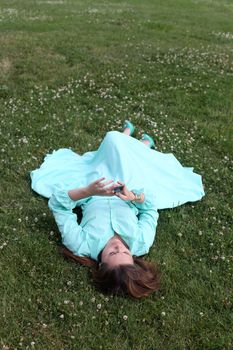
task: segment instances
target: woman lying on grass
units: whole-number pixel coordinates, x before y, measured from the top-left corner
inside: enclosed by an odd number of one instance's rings
[[[31,172],[32,186],[33,190],[45,197],[49,198],[49,207],[52,211],[61,234],[64,254],[69,257],[79,262],[92,267],[94,280],[98,286],[103,292],[117,293],[124,293],[136,298],[145,297],[159,288],[159,281],[157,269],[154,265],[140,258],[148,252],[154,240],[158,216],[158,209],[172,208],[190,201],[196,201],[202,198],[204,192],[200,175],[194,173],[192,168],[183,167],[172,154],[164,154],[153,149],[155,144],[152,138],[145,133],[140,141],[132,137],[134,127],[131,122],[125,121],[123,133],[115,131],[108,132],[97,151],[87,152],[81,156],[68,149],[60,149],[46,156],[44,161],[40,168]],[[82,221],[78,224],[76,215],[72,210],[78,206],[82,208]]]

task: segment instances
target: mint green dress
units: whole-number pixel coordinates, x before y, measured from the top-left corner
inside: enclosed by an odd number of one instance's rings
[[[88,152],[82,155],[77,154],[70,149],[60,149],[46,156],[40,168],[31,172],[32,189],[41,195],[49,199],[49,207],[53,213],[62,237],[62,243],[76,255],[90,257],[97,260],[99,254],[111,237],[117,232],[124,239],[133,255],[138,256],[146,254],[154,241],[158,217],[158,209],[172,208],[188,202],[193,202],[201,199],[204,195],[204,191],[201,176],[193,172],[193,168],[183,167],[172,154],[165,154],[151,149],[138,140],[117,131],[112,131],[107,133],[97,151]],[[145,192],[145,201],[141,204],[122,200],[115,196],[109,197],[95,196],[76,201],[71,200],[67,192],[72,189],[86,186],[95,180],[103,176],[107,179],[123,181],[130,190],[141,191]],[[73,210],[77,206],[81,206],[83,215],[81,223],[77,223],[77,217]]]

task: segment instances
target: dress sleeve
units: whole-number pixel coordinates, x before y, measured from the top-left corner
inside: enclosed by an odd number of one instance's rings
[[[84,239],[84,234],[82,230],[82,227],[78,224],[77,219],[77,215],[72,212],[72,209],[78,204],[70,198],[67,190],[63,190],[58,188],[52,195],[48,203],[50,210],[52,211],[61,234],[62,242],[68,249],[72,251],[72,254],[79,255],[79,249]]]
[[[144,202],[142,203],[134,202],[133,200],[132,204],[138,209],[139,214],[153,207],[157,207],[156,202],[157,202],[156,195],[153,193],[148,192],[150,191],[146,191],[144,192],[144,189],[137,190],[133,189],[132,191],[137,194],[139,194],[143,192],[145,197]]]
[[[152,246],[155,237],[158,218],[159,216],[156,203],[156,195],[148,193],[144,193],[145,195],[145,199],[143,203],[133,203],[137,208],[139,213],[138,218],[138,228],[135,237],[135,241],[133,245],[132,253],[138,256],[143,255],[149,252],[149,248]]]

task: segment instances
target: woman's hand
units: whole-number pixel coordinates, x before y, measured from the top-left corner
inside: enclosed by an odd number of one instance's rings
[[[133,201],[135,199],[135,195],[130,191],[127,188],[125,184],[119,181],[118,180],[117,184],[123,186],[123,188],[122,192],[119,192],[115,193],[115,195],[125,201]]]
[[[101,177],[103,178],[100,178],[88,185],[85,189],[87,193],[87,196],[113,196],[114,194],[114,189],[117,185],[115,184],[110,185],[112,186],[107,186],[114,182],[114,180],[111,180],[103,182],[104,179],[105,181],[105,177]]]

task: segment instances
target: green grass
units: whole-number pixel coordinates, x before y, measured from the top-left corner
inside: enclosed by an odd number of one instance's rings
[[[64,1],[0,0],[0,73],[1,177],[0,242],[1,294],[0,345],[2,349],[103,349],[110,350],[121,349],[152,350],[169,349],[212,350],[233,348],[232,326],[232,201],[233,67],[233,8],[231,0],[156,0],[100,1],[68,0]],[[193,166],[196,172],[202,175],[206,194],[202,201],[161,212],[155,242],[147,258],[159,264],[162,276],[161,290],[145,300],[137,301],[125,298],[105,296],[94,289],[88,269],[63,259],[59,252],[60,236],[46,201],[31,191],[29,172],[40,165],[45,154],[61,147],[69,147],[80,153],[97,148],[107,130],[119,130],[127,117],[137,126],[136,137],[147,131],[156,138],[160,152],[173,152],[184,166]]]

